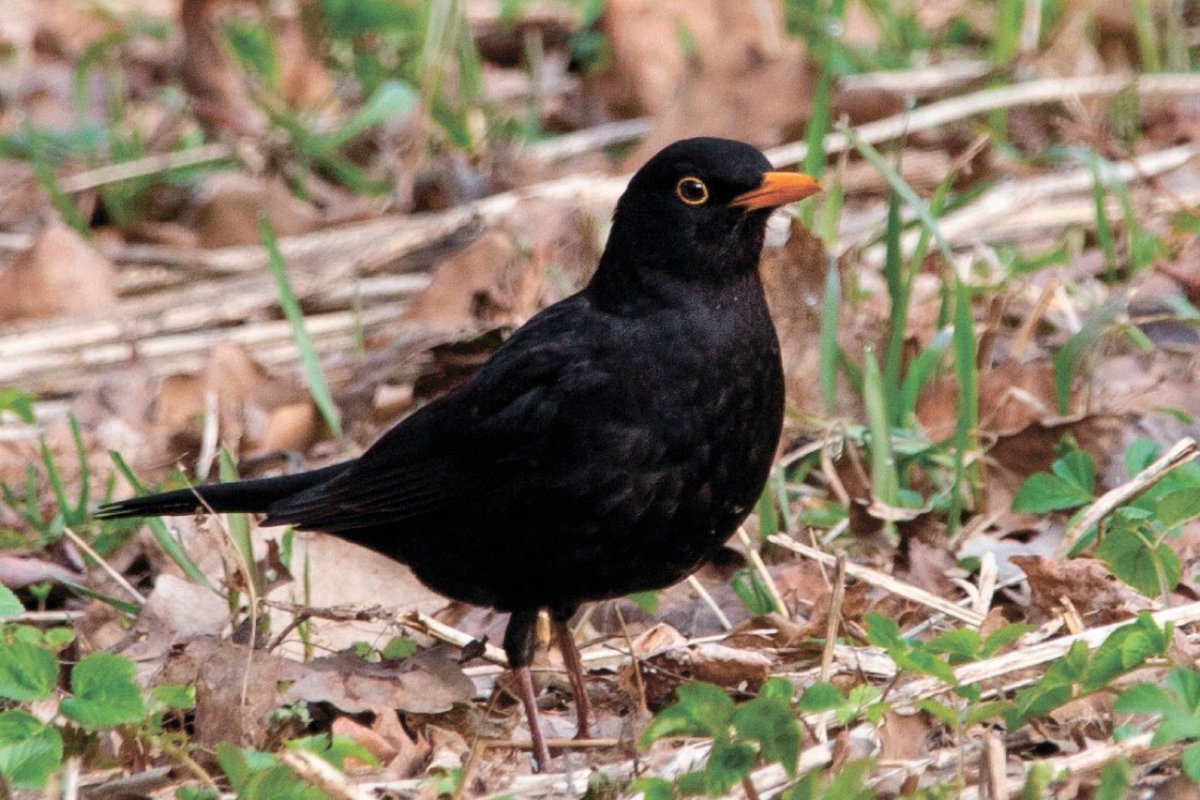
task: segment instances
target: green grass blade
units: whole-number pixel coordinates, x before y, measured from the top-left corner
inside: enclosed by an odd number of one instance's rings
[[[810,110],[806,133],[807,148],[803,164],[803,171],[817,178],[824,172],[826,157],[824,142],[832,122],[832,100],[834,75],[833,60],[829,57],[833,41],[832,36],[819,36],[811,44],[815,44],[817,50],[815,62],[822,65]],[[838,24],[844,15],[845,0],[831,0],[824,22],[828,26]]]
[[[839,176],[825,191],[818,215],[818,221],[813,230],[818,232],[827,252],[834,253],[837,245],[838,235],[844,200],[844,190]]]
[[[1092,351],[1098,341],[1116,322],[1118,314],[1124,305],[1123,299],[1118,297],[1107,302],[1082,326],[1080,330],[1068,339],[1053,357],[1053,368],[1055,392],[1058,413],[1065,415],[1069,412],[1070,386],[1073,377],[1084,354]]]
[[[841,304],[841,287],[839,271],[836,262],[831,258],[827,267],[824,294],[824,302],[820,330],[819,353],[819,378],[826,412],[832,415],[836,409],[837,373],[839,358],[838,336]]]
[[[871,439],[871,472],[873,492],[876,498],[890,506],[898,505],[899,482],[890,439],[890,427],[887,415],[882,372],[873,350],[867,349],[864,354],[863,393]]]
[[[140,613],[142,608],[139,604],[104,594],[80,584],[67,580],[61,580],[61,583],[74,592],[85,598],[101,601],[129,616],[134,617]]]
[[[177,540],[171,535],[162,517],[148,517],[146,521],[147,526],[161,549],[184,573],[192,581],[210,588],[214,588],[204,573],[192,559]],[[134,474],[119,452],[109,450],[109,456],[118,470],[139,496],[146,494],[145,488]]]
[[[1102,170],[1102,161],[1093,151],[1088,158],[1093,180],[1092,188],[1096,229],[1097,242],[1104,255],[1107,278],[1111,281],[1116,281],[1116,257],[1114,241],[1112,230],[1107,217],[1106,185]]]
[[[944,237],[929,207],[902,177],[871,144],[863,140],[853,129],[846,125],[839,125],[838,129],[862,157],[885,177],[891,187],[915,213],[924,227],[930,234],[948,264],[954,264],[953,254],[948,242]]]
[[[898,425],[901,407],[897,403],[901,379],[903,351],[909,304],[907,288],[909,284],[902,272],[902,225],[900,199],[896,192],[892,192],[889,197],[888,211],[885,235],[886,254],[883,270],[889,296],[889,334],[883,369],[883,382],[889,424]]]
[[[253,546],[248,514],[242,513],[228,513],[227,518],[228,532],[244,564],[248,576],[253,585],[255,596],[261,596],[262,583],[253,553]],[[221,447],[219,459],[219,476],[222,483],[236,482],[239,478],[233,459],[226,448]]]
[[[78,503],[68,512],[64,507],[64,516],[72,527],[78,526],[87,519],[90,499],[90,484],[91,476],[87,450],[84,444],[79,423],[74,414],[69,414],[69,425],[73,442],[78,456],[79,472],[78,482],[80,487]]]
[[[958,396],[955,431],[955,480],[951,513],[948,520],[948,526],[952,531],[956,528],[965,505],[962,495],[963,481],[970,481],[974,486],[976,470],[967,468],[967,456],[978,448],[978,374],[976,361],[977,345],[974,329],[970,293],[966,284],[956,276],[954,289],[955,297],[953,341],[955,375],[958,383]]]
[[[942,328],[912,361],[905,374],[900,393],[901,427],[910,425],[915,415],[915,407],[921,392],[937,373],[945,354],[949,350],[952,339],[952,330]]]
[[[992,45],[991,58],[993,65],[1002,68],[1010,67],[1019,50],[1019,43],[1024,11],[1025,0],[1000,0],[995,5],[997,16],[997,23]]]
[[[1163,62],[1152,8],[1148,0],[1130,0],[1129,7],[1133,20],[1136,39],[1143,72],[1152,73],[1161,72]]]
[[[340,438],[342,432],[339,414],[322,371],[315,347],[307,331],[302,312],[288,277],[285,264],[273,231],[265,216],[260,216],[260,232],[269,257],[269,266],[278,288],[281,307],[292,328],[293,334],[300,356],[305,381],[314,402],[334,436]]]

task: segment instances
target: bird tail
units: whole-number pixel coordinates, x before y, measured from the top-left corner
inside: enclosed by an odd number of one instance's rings
[[[216,512],[233,512],[266,513],[271,504],[334,478],[348,468],[352,462],[344,462],[327,467],[292,475],[219,484],[213,484],[139,497],[101,505],[94,515],[98,519],[110,519],[147,516],[175,516],[192,514],[198,510],[210,509]]]

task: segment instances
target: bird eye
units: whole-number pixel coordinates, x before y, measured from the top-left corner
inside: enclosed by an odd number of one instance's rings
[[[708,189],[704,182],[695,177],[689,176],[681,179],[676,186],[676,193],[680,200],[689,205],[696,206],[704,204],[709,198]]]

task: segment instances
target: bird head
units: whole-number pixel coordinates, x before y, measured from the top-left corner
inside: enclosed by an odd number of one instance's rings
[[[760,257],[768,217],[774,209],[817,193],[821,187],[815,179],[799,173],[773,171],[770,163],[762,153],[750,145],[731,140],[705,137],[678,141],[656,154],[634,175],[618,203],[606,252],[598,272],[635,271],[638,278],[658,277],[709,282],[728,282],[756,269]]]

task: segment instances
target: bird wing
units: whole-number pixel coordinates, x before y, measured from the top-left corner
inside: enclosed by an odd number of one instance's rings
[[[549,308],[514,335],[466,385],[426,406],[389,430],[346,471],[325,483],[272,504],[264,525],[292,524],[301,529],[338,533],[410,522],[461,504],[478,501],[482,495],[510,490],[518,464],[525,463],[553,425],[563,393],[588,391],[586,376],[563,381],[564,373],[582,373],[579,346],[587,338],[579,336],[580,301],[568,301]]]

